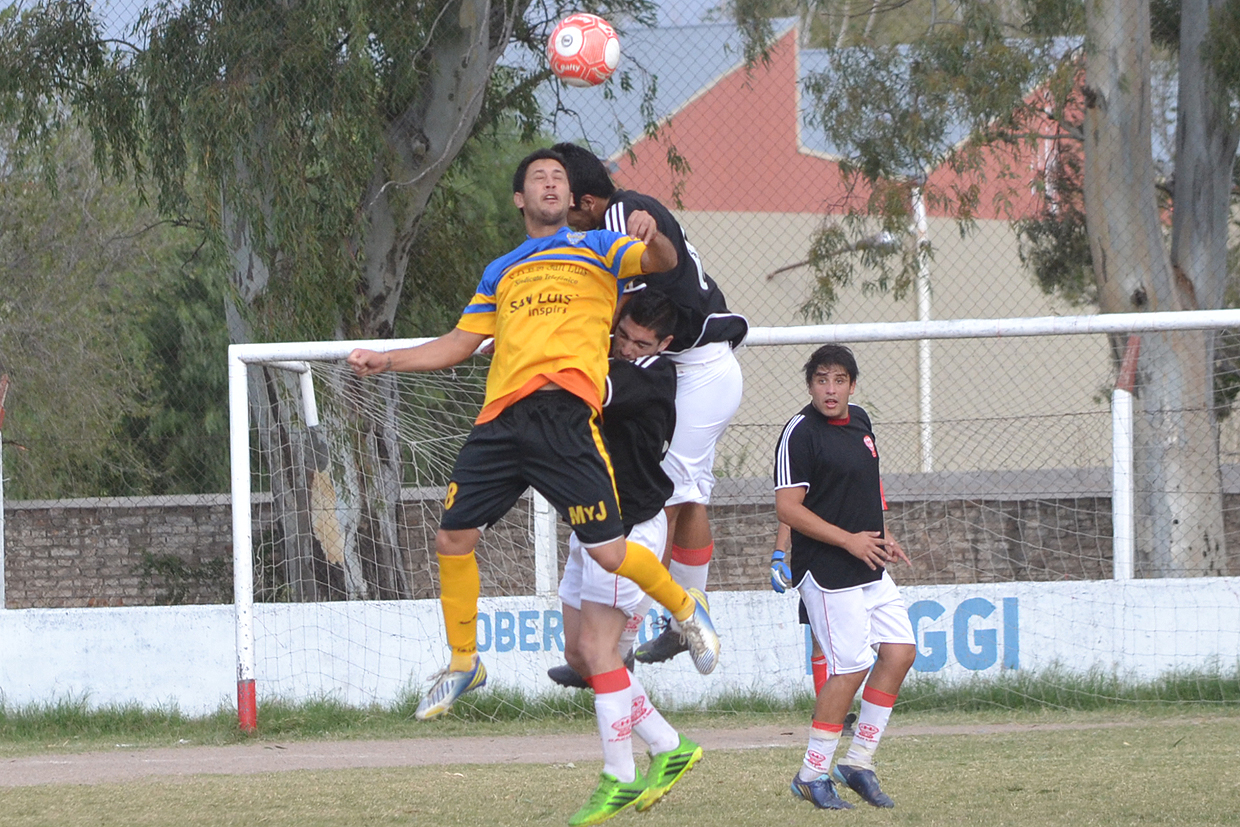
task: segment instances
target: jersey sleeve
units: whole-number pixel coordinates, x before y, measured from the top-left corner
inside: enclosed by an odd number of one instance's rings
[[[465,331],[486,336],[494,336],[496,324],[496,292],[503,269],[502,265],[497,261],[488,265],[474,295],[463,311],[457,326]]]
[[[808,443],[809,435],[807,428],[797,428],[804,420],[804,414],[797,414],[786,424],[777,446],[774,468],[774,489],[797,487],[810,488],[812,448]]]

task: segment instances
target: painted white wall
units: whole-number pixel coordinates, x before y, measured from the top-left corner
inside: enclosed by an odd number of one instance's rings
[[[1233,668],[1240,650],[1240,578],[1010,583],[911,587],[903,591],[917,630],[920,656],[914,673],[958,680],[1011,668],[1038,671],[1055,665],[1078,673],[1094,668],[1146,680],[1176,669]],[[92,706],[135,702],[147,707],[175,704],[186,714],[201,715],[235,704],[234,618],[231,605],[147,608],[19,610],[0,612],[0,690],[7,705],[18,706],[84,696]],[[422,692],[425,678],[447,662],[438,600],[255,606],[258,696],[297,699],[332,696],[353,704],[394,701],[405,691]],[[719,668],[711,676],[699,676],[685,658],[663,665],[637,667],[641,680],[664,701],[682,705],[705,703],[722,693],[810,691],[804,630],[797,622],[796,596],[753,590],[710,595],[724,648]],[[544,671],[562,660],[558,601],[537,597],[484,598],[480,605],[480,648],[493,685],[517,687],[536,693],[556,690]]]

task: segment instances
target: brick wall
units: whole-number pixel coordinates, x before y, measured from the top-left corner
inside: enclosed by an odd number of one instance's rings
[[[5,602],[7,609],[231,602],[231,512],[226,495],[13,502],[5,506]],[[906,585],[1028,580],[1106,579],[1111,573],[1109,498],[1097,493],[1104,480],[1094,472],[1074,475],[1071,481],[1044,479],[1046,491],[1031,482],[1002,498],[985,495],[979,481],[892,477],[887,483],[889,505],[888,526],[915,562],[892,569],[897,581]],[[766,588],[776,521],[768,482],[722,480],[710,511],[717,543],[710,588],[724,590]],[[415,598],[436,597],[435,523],[409,501],[400,510],[400,536]],[[484,595],[532,593],[533,587],[532,553],[521,551],[516,559],[489,558],[479,554]],[[1229,488],[1226,511],[1229,574],[1240,575],[1240,496]],[[256,509],[255,538],[271,533],[267,506]],[[566,529],[561,525],[561,562],[566,550]]]

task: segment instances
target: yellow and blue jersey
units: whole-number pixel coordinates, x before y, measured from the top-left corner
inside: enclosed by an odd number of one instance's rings
[[[494,420],[504,408],[551,382],[583,399],[596,410],[600,410],[607,373],[610,328],[619,294],[628,280],[641,274],[640,259],[647,246],[638,238],[606,230],[575,232],[566,227],[549,237],[528,239],[514,250],[488,264],[473,298],[464,310],[457,326],[465,331],[495,338],[495,352],[488,376],[484,406],[476,422]]]

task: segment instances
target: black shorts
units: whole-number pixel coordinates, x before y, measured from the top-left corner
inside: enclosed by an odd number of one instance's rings
[[[506,408],[496,419],[474,426],[457,458],[445,500],[441,527],[449,531],[491,526],[508,512],[528,487],[535,488],[572,527],[583,544],[591,547],[624,536],[611,463],[596,413],[587,403],[565,390],[540,390]]]

